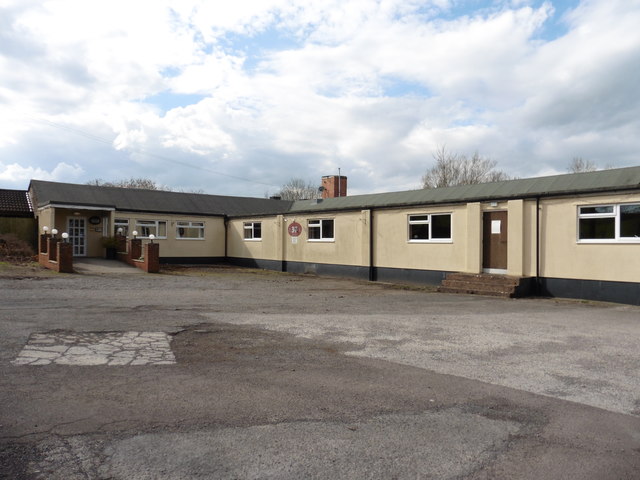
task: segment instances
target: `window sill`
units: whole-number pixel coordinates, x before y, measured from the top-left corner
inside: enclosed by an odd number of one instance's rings
[[[335,239],[331,238],[332,239],[309,239],[306,241],[313,243],[335,243]]]
[[[184,238],[176,237],[176,240],[180,240],[180,241],[184,240],[191,241],[203,241],[206,239],[204,238]]]
[[[436,239],[434,240],[408,240],[407,243],[412,244],[451,244],[454,242],[450,239]]]
[[[582,245],[591,245],[604,244],[609,245],[614,244],[618,244],[622,245],[627,244],[629,245],[640,244],[640,238],[635,239],[618,239],[620,240],[612,239],[605,239],[583,240],[578,240],[575,244]]]

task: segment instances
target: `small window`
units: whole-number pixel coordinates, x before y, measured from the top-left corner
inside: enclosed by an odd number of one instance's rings
[[[114,235],[117,235],[119,229],[122,229],[121,235],[128,236],[129,226],[129,221],[128,219],[116,218],[114,222]]]
[[[314,219],[312,220],[308,220],[308,239],[311,241],[330,241],[334,240],[334,219]]]
[[[261,222],[244,222],[244,240],[261,240]]]
[[[408,220],[408,234],[410,242],[442,242],[451,240],[451,214],[431,214],[409,215]]]
[[[176,239],[204,239],[204,222],[182,221],[178,221],[176,224]]]
[[[166,226],[166,221],[150,220],[136,220],[136,229],[138,232],[138,238],[148,238],[152,234],[157,238],[166,238],[167,231]]]

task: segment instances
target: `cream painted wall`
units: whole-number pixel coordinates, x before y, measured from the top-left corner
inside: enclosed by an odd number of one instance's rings
[[[223,217],[214,217],[187,215],[151,214],[119,211],[111,213],[109,235],[114,233],[114,218],[129,219],[129,234],[131,238],[131,232],[136,229],[136,220],[155,220],[167,222],[167,239],[157,238],[154,242],[160,244],[160,257],[225,257],[225,226]],[[177,239],[177,221],[185,221],[204,222],[205,236],[204,240],[196,239]]]
[[[541,208],[541,276],[545,277],[615,281],[640,282],[640,242],[628,243],[578,243],[577,238],[577,206],[619,203],[640,203],[640,194],[633,195],[618,195],[582,197],[573,197],[564,199],[542,200]]]
[[[296,220],[302,227],[302,234],[295,240],[285,232],[284,245],[284,260],[289,261],[361,266],[368,266],[369,218],[368,209],[361,211],[335,213],[333,214],[284,216],[283,230]],[[334,219],[334,241],[308,241],[308,223],[309,219]]]
[[[282,243],[283,219],[281,215],[274,217],[266,217],[235,219],[228,221],[228,227],[227,238],[228,242],[227,253],[229,257],[242,258],[249,258],[269,260],[281,260],[282,252]],[[244,222],[261,222],[262,236],[261,240],[244,240]]]
[[[374,211],[374,264],[378,267],[432,270],[465,271],[467,256],[467,224],[466,205],[456,205],[454,206],[431,206],[419,208]],[[408,241],[408,216],[414,214],[433,214],[436,213],[452,213],[452,241],[444,243],[413,243]]]

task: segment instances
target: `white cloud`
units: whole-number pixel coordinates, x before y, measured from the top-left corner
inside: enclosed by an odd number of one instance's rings
[[[5,1],[0,3],[0,158],[12,158],[0,181],[15,183],[17,178],[56,174],[52,164],[72,166],[58,176],[83,180],[99,177],[155,175],[164,183],[186,185],[218,193],[263,195],[265,184],[246,184],[216,173],[248,178],[276,186],[295,175],[314,181],[340,167],[349,176],[352,193],[416,187],[432,159],[431,152],[441,145],[464,153],[478,151],[499,161],[502,168],[519,177],[563,169],[573,155],[619,167],[637,162],[640,103],[636,90],[640,80],[640,0],[584,0],[560,20],[553,3],[518,0],[476,2],[477,9],[456,13],[462,3],[443,0],[328,0],[320,2],[297,0],[242,0],[224,3],[201,0],[127,2],[123,0],[104,1],[54,0],[49,2]],[[163,106],[162,100],[178,94],[194,96],[193,105]],[[540,35],[545,26],[560,22],[568,31],[549,40]]]
[[[81,167],[77,165],[70,165],[63,162],[57,164],[52,170],[48,171],[41,168],[36,168],[29,166],[23,166],[16,163],[4,165],[0,162],[0,180],[14,186],[14,188],[26,188],[22,185],[27,185],[31,179],[36,179],[52,181],[69,182],[77,181],[85,173]]]

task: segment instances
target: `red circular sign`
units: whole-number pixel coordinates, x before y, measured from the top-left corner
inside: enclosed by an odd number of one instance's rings
[[[296,222],[292,222],[288,227],[288,232],[290,236],[295,237],[299,236],[302,232],[302,226],[298,223]]]

